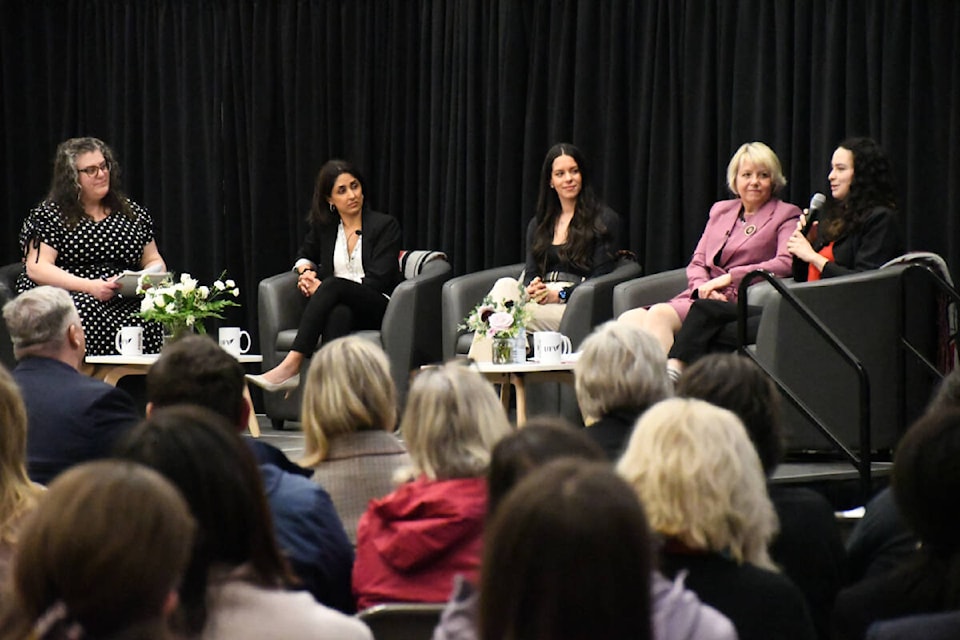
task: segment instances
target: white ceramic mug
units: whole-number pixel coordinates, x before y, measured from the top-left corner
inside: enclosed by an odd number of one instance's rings
[[[251,338],[248,332],[242,330],[238,327],[220,327],[218,334],[218,342],[222,348],[234,356],[238,356],[249,351],[251,344]],[[246,346],[241,346],[244,336],[246,339]]]
[[[534,349],[535,359],[541,364],[556,364],[560,363],[563,355],[568,354],[572,351],[571,340],[559,332],[545,331],[534,332]]]
[[[131,356],[142,355],[143,351],[143,328],[139,326],[129,326],[120,328],[115,337],[115,346],[118,353],[124,356]]]

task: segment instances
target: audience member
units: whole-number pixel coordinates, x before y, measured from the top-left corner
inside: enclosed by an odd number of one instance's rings
[[[3,313],[13,344],[18,364],[12,373],[21,391],[28,415],[27,464],[29,476],[35,482],[47,484],[58,474],[74,464],[107,456],[115,440],[140,419],[131,397],[122,390],[80,373],[85,354],[85,336],[81,321],[70,295],[64,289],[48,286],[40,286],[24,292],[4,306]]]
[[[847,538],[847,550],[853,582],[878,576],[900,565],[906,559],[915,555],[919,545],[915,534],[905,522],[897,506],[891,490],[888,486],[871,499],[866,506],[864,515]],[[937,391],[926,412],[937,411],[960,407],[960,369],[954,369],[942,381]]]
[[[768,492],[778,516],[780,529],[770,548],[770,555],[774,561],[805,595],[819,638],[829,638],[830,620],[834,599],[846,580],[844,547],[831,504],[820,494],[810,489],[768,482]],[[677,390],[679,396],[701,399],[732,412],[741,420],[758,453],[765,475],[770,479],[782,459],[783,441],[780,419],[779,395],[773,383],[752,360],[733,354],[712,354],[700,359],[681,375]]]
[[[766,491],[765,479],[759,457],[739,419],[730,412],[696,399],[670,399],[653,406],[640,419],[616,468],[634,488],[646,510],[652,528],[666,538],[661,553],[661,569],[669,578],[688,571],[687,584],[702,600],[730,618],[741,640],[776,638],[810,640],[817,636],[801,592],[788,578],[778,572],[768,555],[768,546],[777,529],[777,518]]]
[[[841,591],[837,598],[834,617],[836,637],[840,639],[860,639],[865,637],[868,628],[873,622],[916,614],[945,612],[960,610],[960,514],[951,507],[960,491],[960,467],[956,462],[960,454],[960,407],[930,411],[908,429],[895,452],[892,482],[893,494],[902,517],[920,541],[919,551],[888,572],[865,580]]]
[[[0,364],[0,584],[4,583],[8,570],[8,566],[25,517],[35,509],[42,487],[30,481],[25,468],[27,427],[27,415],[19,390],[9,372]]]
[[[119,443],[116,455],[150,466],[168,478],[183,493],[198,524],[198,538],[181,589],[181,611],[176,630],[181,635],[212,640],[250,640],[272,637],[291,640],[323,637],[372,640],[371,631],[361,622],[316,602],[309,593],[285,591],[295,580],[276,542],[261,477],[253,456],[224,418],[202,407],[177,406],[157,409]]]
[[[620,456],[638,417],[650,406],[672,395],[672,385],[666,370],[666,359],[656,339],[650,334],[622,323],[607,322],[594,330],[581,345],[581,354],[574,368],[577,400],[589,435],[603,448],[610,460],[614,461]]]
[[[536,211],[527,228],[525,266],[520,280],[504,277],[495,283],[489,295],[494,301],[517,300],[523,295],[534,303],[529,306],[533,318],[527,323],[527,331],[548,330],[557,331],[568,301],[576,287],[586,279],[606,274],[615,269],[619,248],[619,216],[596,196],[591,183],[592,175],[580,150],[569,143],[558,143],[548,150],[541,169]],[[468,355],[476,361],[491,361],[492,339],[477,332]]]
[[[878,622],[871,625],[866,636],[868,640],[916,640],[920,637],[924,640],[956,640],[960,626],[960,610],[943,613],[922,614]]]
[[[167,621],[179,603],[177,592],[193,547],[195,524],[182,495],[165,479],[153,470],[131,463],[103,460],[78,465],[58,477],[25,527],[15,555],[9,593],[3,603],[5,610],[0,619],[0,638],[42,640],[96,638],[131,638],[157,640],[171,638]]]
[[[323,488],[302,475],[286,472],[287,468],[299,468],[288,460],[282,452],[258,440],[244,438],[257,458],[279,545],[303,585],[320,602],[348,613],[352,613],[351,575],[354,553],[330,497]],[[238,434],[245,429],[251,408],[244,396],[244,371],[238,361],[207,336],[186,336],[166,348],[147,375],[148,410],[180,404],[192,404],[205,407],[225,418]]]
[[[488,477],[489,496],[487,522],[492,519],[504,497],[527,475],[551,461],[563,458],[597,462],[605,461],[606,456],[602,449],[582,431],[561,417],[542,415],[531,418],[523,428],[502,439],[493,450]],[[734,640],[736,633],[730,621],[709,606],[701,604],[695,594],[684,588],[682,577],[672,582],[663,577],[657,570],[651,577],[654,636],[657,640]],[[433,640],[478,640],[477,611],[479,594],[473,584],[459,576],[453,593],[434,632]]]
[[[312,358],[303,395],[301,415],[305,450],[301,465],[315,469],[313,478],[329,491],[352,544],[356,543],[357,524],[371,499],[382,497],[395,489],[394,475],[412,463],[401,441],[393,433],[397,420],[397,399],[387,357],[381,348],[358,336],[347,336],[324,345]]]
[[[548,638],[552,640],[579,640],[584,638],[653,639],[650,596],[653,544],[642,507],[628,485],[606,464],[560,459],[532,472],[513,489],[493,516],[484,552],[479,605],[479,637],[483,640],[500,640],[506,638]]]
[[[423,370],[413,381],[402,421],[402,433],[411,455],[413,479],[385,497],[371,501],[358,526],[357,557],[353,574],[353,588],[360,609],[379,603],[400,601],[444,602],[450,594],[456,574],[462,574],[473,580],[480,565],[482,527],[487,505],[486,473],[491,451],[498,440],[511,432],[511,427],[493,387],[476,371],[455,363]]]

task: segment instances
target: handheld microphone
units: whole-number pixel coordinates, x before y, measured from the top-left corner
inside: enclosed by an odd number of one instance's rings
[[[810,200],[808,209],[805,216],[805,223],[803,233],[806,233],[810,228],[813,223],[819,216],[819,212],[826,203],[826,197],[820,192],[813,194]]]

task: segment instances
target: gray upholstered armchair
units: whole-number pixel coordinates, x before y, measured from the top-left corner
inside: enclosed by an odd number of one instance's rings
[[[920,414],[940,377],[920,364],[914,353],[936,362],[942,339],[941,334],[945,313],[930,280],[911,277],[920,274],[906,271],[914,267],[902,265],[812,282],[787,284],[789,289],[861,363],[868,379],[870,450],[889,453],[909,424]],[[848,448],[859,450],[859,384],[857,374],[787,302],[775,294],[764,305],[755,350],[756,358],[795,393]],[[783,419],[789,451],[834,451],[833,445],[791,404],[785,401]]]
[[[441,324],[440,304],[441,288],[450,276],[450,265],[444,254],[437,252],[412,251],[401,253],[400,266],[404,278],[394,291],[388,304],[380,331],[357,332],[382,346],[388,355],[401,406],[405,400],[411,371],[422,365],[439,361],[442,355],[439,337]],[[306,300],[296,289],[296,273],[289,271],[261,280],[258,291],[259,333],[264,370],[271,368],[281,361],[292,345]],[[282,428],[284,420],[299,420],[301,393],[298,389],[288,395],[281,393],[264,393],[265,412],[276,429]],[[304,374],[308,365],[308,359],[304,365]]]

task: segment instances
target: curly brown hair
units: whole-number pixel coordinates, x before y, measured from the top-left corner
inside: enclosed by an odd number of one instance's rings
[[[126,196],[122,192],[120,167],[111,148],[101,140],[93,137],[81,137],[66,140],[57,147],[53,165],[53,175],[47,199],[55,203],[59,208],[66,224],[70,229],[86,216],[79,198],[80,191],[79,174],[76,164],[77,157],[83,154],[98,151],[102,153],[110,171],[110,189],[101,203],[112,211],[119,211],[131,220],[137,219]]]

